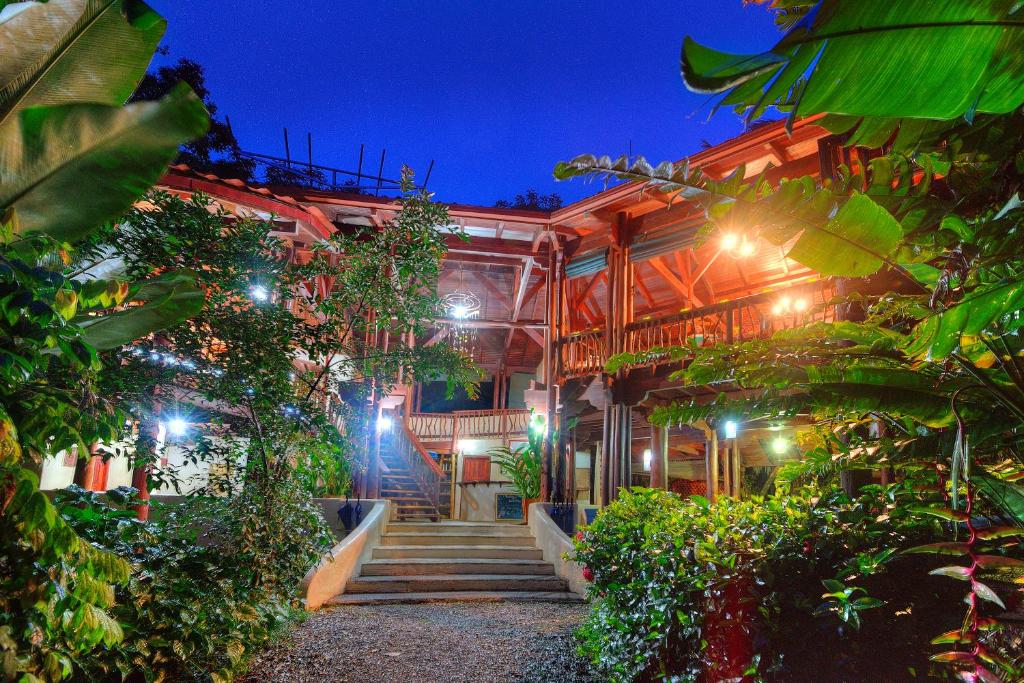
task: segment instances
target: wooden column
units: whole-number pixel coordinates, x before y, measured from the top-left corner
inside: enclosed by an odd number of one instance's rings
[[[626,350],[626,326],[632,321],[633,279],[633,269],[629,259],[629,236],[625,213],[618,213],[611,224],[612,244],[608,251],[607,284],[608,293],[605,311],[605,353],[609,358]],[[619,488],[631,486],[632,407],[625,403],[624,394],[626,371],[621,369],[608,379],[611,384],[611,407],[606,412],[606,427],[603,447],[606,452],[607,471],[602,474],[607,480],[601,488],[607,495],[604,502],[610,502],[616,498]]]
[[[733,484],[733,491],[732,495],[737,498],[741,498],[742,490],[743,471],[742,462],[742,452],[741,454],[739,439],[733,439],[732,448],[732,466],[733,474],[732,478]]]
[[[167,446],[158,444],[159,434],[159,405],[157,405],[149,418],[143,420],[139,426],[139,431],[136,443],[136,457],[142,459],[135,462],[132,474],[132,487],[138,491],[137,496],[138,502],[134,509],[138,520],[147,521],[150,509],[150,493],[148,487],[148,478],[152,467],[152,463],[160,458],[162,454],[160,449]]]
[[[652,431],[651,450],[652,454],[650,472],[650,487],[667,490],[668,486],[668,427],[652,425]]]
[[[596,505],[597,497],[595,489],[597,483],[598,451],[598,445],[592,444],[589,449],[589,459],[590,463],[589,478],[589,505]]]
[[[731,496],[733,495],[733,480],[732,471],[733,467],[732,460],[732,450],[731,445],[733,440],[726,439],[723,446],[722,463],[723,476],[722,487],[725,494]]]
[[[719,474],[719,448],[717,431],[714,429],[709,429],[710,433],[707,438],[706,447],[707,493],[707,497],[709,501],[714,502],[717,498]]]

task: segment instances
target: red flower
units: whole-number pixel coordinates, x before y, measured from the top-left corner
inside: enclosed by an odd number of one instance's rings
[[[584,535],[582,531],[577,531],[575,537],[577,541],[582,542],[584,539]]]
[[[594,573],[590,567],[584,567],[582,571],[583,576],[586,581],[590,582],[594,582]]]

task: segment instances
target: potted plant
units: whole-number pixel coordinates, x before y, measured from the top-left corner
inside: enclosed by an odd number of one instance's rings
[[[498,465],[502,473],[511,478],[511,486],[522,498],[524,522],[528,520],[529,504],[539,501],[541,485],[541,470],[545,424],[543,416],[534,414],[531,418],[528,434],[528,443],[513,448],[503,446],[492,449],[488,454]]]

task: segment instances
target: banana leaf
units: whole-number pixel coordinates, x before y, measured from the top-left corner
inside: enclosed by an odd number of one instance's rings
[[[140,0],[50,0],[44,4],[32,2],[9,4],[0,15],[0,45],[4,51],[0,64],[0,127],[14,123],[19,112],[31,106],[50,106],[75,102],[117,105],[125,103],[143,77],[166,27],[166,21]]]
[[[12,208],[18,213],[21,232],[42,232],[61,242],[75,242],[103,223],[120,215],[153,184],[176,154],[181,143],[204,133],[209,121],[203,104],[186,85],[181,84],[160,101],[133,104],[125,107],[96,104],[80,104],[32,108],[22,112],[19,127],[4,129],[0,135],[0,209]]]
[[[84,341],[96,349],[101,351],[113,349],[185,320],[199,313],[204,303],[206,293],[195,284],[196,274],[190,271],[178,271],[165,274],[133,285],[125,301],[127,307],[112,313],[101,315],[81,315],[72,320],[82,328]]]
[[[731,54],[708,48],[687,37],[682,47],[681,68],[686,86],[697,92],[726,93],[722,103],[748,110],[749,117],[757,118],[771,105],[790,110],[795,117],[824,112],[854,116],[951,120],[981,112],[1001,114],[1013,111],[1024,102],[1024,12],[1018,0],[929,0],[925,2],[894,2],[890,0],[821,0],[769,50],[758,54]]]
[[[979,491],[998,508],[1004,515],[1010,519],[1019,527],[1024,527],[1024,488],[1018,483],[1006,481],[980,470],[971,475],[971,482],[976,485]]]

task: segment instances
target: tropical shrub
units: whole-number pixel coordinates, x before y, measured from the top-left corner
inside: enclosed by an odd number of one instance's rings
[[[956,592],[939,578],[922,581],[917,576],[926,563],[920,555],[898,555],[898,551],[944,535],[941,526],[909,513],[898,501],[913,494],[911,485],[871,486],[855,499],[837,488],[825,491],[803,488],[795,493],[743,500],[721,497],[714,505],[698,495],[686,500],[667,492],[644,489],[626,491],[577,536],[575,556],[592,579],[593,612],[579,632],[582,650],[612,681],[737,680],[743,676],[772,680],[901,680],[913,671],[929,672],[926,648],[934,626],[957,627],[959,618],[944,608]],[[821,651],[843,652],[843,657],[822,658]]]
[[[540,496],[545,422],[542,415],[531,415],[528,431],[528,442],[513,448],[502,446],[492,449],[487,453],[499,466],[501,472],[510,478],[514,489],[526,500],[535,499]]]
[[[130,579],[117,588],[110,614],[123,628],[124,639],[77,661],[73,680],[184,681],[228,681],[244,666],[246,660],[275,634],[299,618],[294,589],[309,564],[328,544],[323,521],[300,490],[278,496],[273,503],[284,510],[274,518],[296,524],[297,533],[288,541],[251,530],[252,514],[243,506],[225,499],[190,499],[177,508],[158,511],[158,521],[140,522],[130,507],[135,491],[129,488],[111,491],[106,496],[73,488],[59,494],[61,514],[83,539],[121,558],[132,567]],[[274,543],[274,553],[254,551],[252,543]]]

